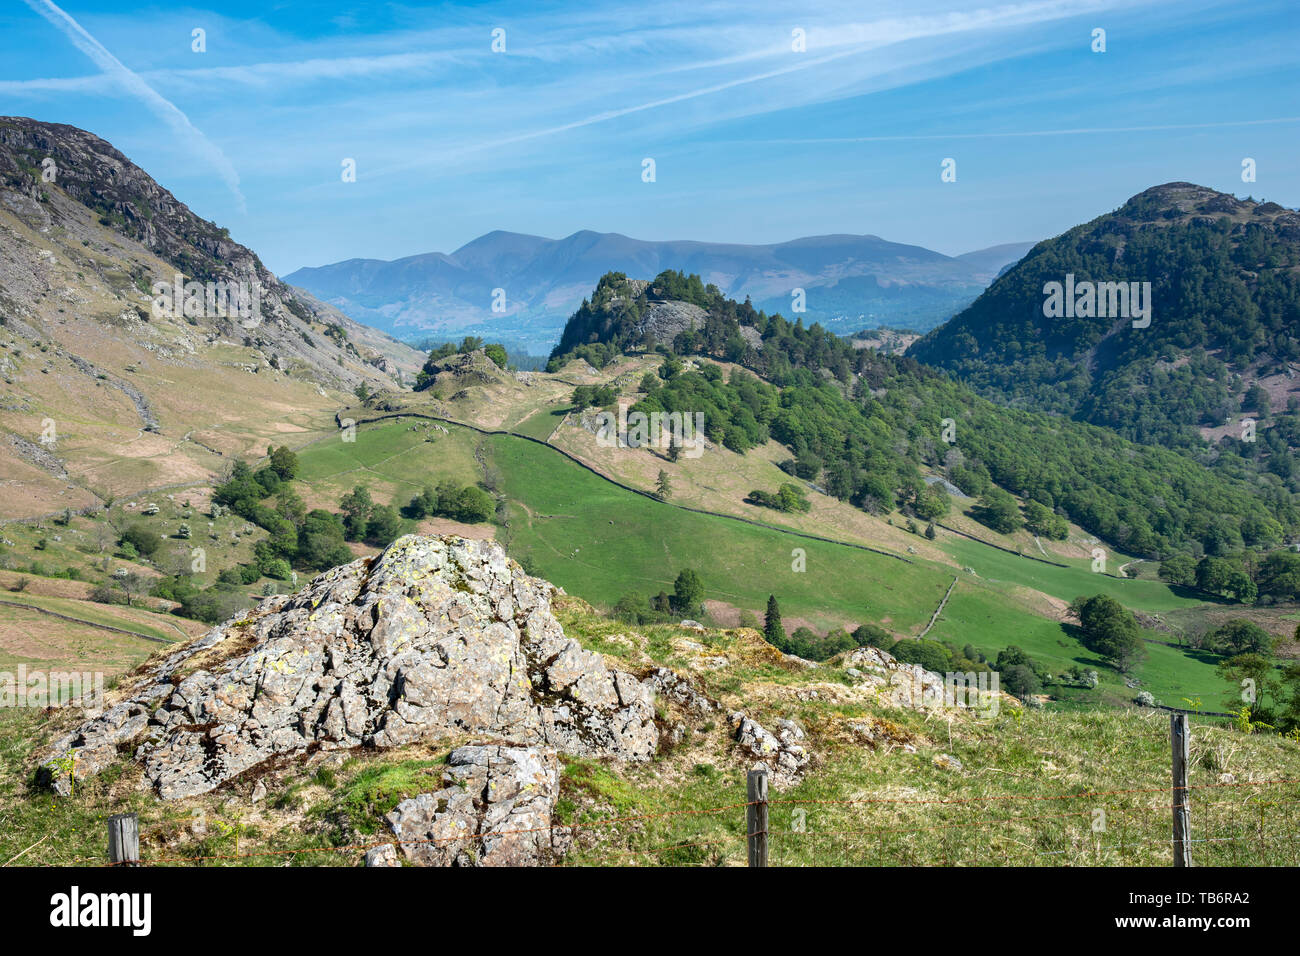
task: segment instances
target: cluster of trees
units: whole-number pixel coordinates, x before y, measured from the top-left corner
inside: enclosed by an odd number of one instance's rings
[[[818,635],[809,628],[802,625],[787,635],[782,619],[778,599],[770,594],[767,604],[762,628],[765,639],[783,653],[794,655],[807,660],[823,661],[843,651],[864,645],[867,632],[863,631],[864,640],[860,643],[855,636],[842,629],[834,629],[823,635]],[[880,629],[876,628],[880,633],[888,635]]]
[[[431,348],[422,369],[417,373],[414,387],[416,391],[427,389],[434,381],[441,362],[452,355],[467,354],[480,349],[500,368],[506,368],[508,364],[508,354],[506,348],[500,343],[485,343],[481,337],[467,336],[458,344],[446,342]]]
[[[1300,554],[1290,551],[1274,551],[1262,556],[1249,552],[1223,557],[1208,554],[1199,560],[1184,552],[1172,555],[1161,563],[1158,573],[1160,578],[1172,584],[1193,587],[1241,603],[1255,602],[1268,603],[1300,600]]]
[[[448,480],[439,483],[436,488],[427,486],[417,495],[412,498],[404,510],[405,516],[417,520],[424,517],[445,517],[466,523],[478,523],[490,520],[496,511],[496,502],[492,495],[476,485],[460,486]]]
[[[782,483],[775,494],[759,490],[752,490],[745,500],[751,504],[774,509],[784,512],[806,512],[810,510],[811,505],[803,489],[791,483]]]
[[[1274,640],[1271,634],[1251,621],[1240,618],[1235,618],[1204,634],[1200,646],[1227,656],[1234,656],[1245,653],[1268,655],[1273,651]]]
[[[1161,447],[1136,445],[1106,429],[1022,409],[997,407],[960,383],[907,357],[856,349],[817,324],[806,326],[725,298],[713,286],[698,286],[692,278],[662,273],[651,285],[662,291],[685,289],[707,314],[702,326],[678,334],[672,343],[648,341],[639,321],[648,299],[620,273],[603,276],[593,296],[571,319],[551,359],[551,369],[580,354],[597,365],[624,350],[654,347],[667,355],[657,383],[644,384],[637,410],[703,414],[708,438],[740,453],[773,437],[793,450],[790,472],[870,512],[887,512],[899,508],[931,521],[948,508],[946,496],[921,481],[921,468],[939,470],[968,496],[990,496],[981,513],[1005,527],[1029,527],[1036,534],[1062,538],[1070,521],[1123,550],[1153,559],[1189,548],[1212,554],[1236,541],[1268,547],[1300,527],[1300,510],[1280,478],[1262,479],[1242,457],[1207,467],[1194,457]],[[735,362],[767,380],[737,369],[727,376],[711,365],[699,371],[684,371],[679,357],[690,353]],[[944,418],[956,422],[953,442],[942,439]],[[1024,511],[996,494],[999,490],[1025,500]],[[760,334],[761,349],[740,333],[743,326]]]
[[[607,407],[615,402],[619,390],[610,384],[577,386],[573,391],[571,400],[575,407],[581,409],[593,407]]]
[[[296,569],[315,572],[352,561],[353,555],[347,542],[362,542],[382,548],[404,533],[407,522],[397,506],[375,503],[368,488],[359,484],[341,498],[337,514],[324,509],[308,510],[291,484],[297,470],[297,456],[285,446],[271,450],[267,465],[255,471],[242,461],[234,463],[228,479],[213,490],[214,507],[226,508],[268,532],[268,536],[256,543],[251,562],[222,569],[214,585],[205,589],[194,574],[177,574],[162,578],[153,589],[154,595],[179,602],[181,614],[211,623],[223,621],[248,603],[246,587],[265,577],[280,581],[292,579]],[[435,487],[427,487],[404,508],[406,519],[440,514],[470,523],[488,520],[495,514],[496,499],[477,486],[462,487],[446,480]],[[122,545],[142,554],[154,553],[162,542],[156,534],[139,524],[124,531]]]
[[[666,623],[686,617],[699,616],[702,612],[705,591],[698,573],[691,568],[682,569],[675,580],[672,594],[662,590],[648,600],[638,593],[631,592],[622,596],[615,605],[613,611],[615,617],[628,623],[641,624]]]
[[[383,547],[395,540],[402,532],[403,527],[402,516],[394,505],[382,505],[374,502],[367,486],[357,485],[340,499],[341,523],[344,538],[349,541],[360,541],[376,546]]]

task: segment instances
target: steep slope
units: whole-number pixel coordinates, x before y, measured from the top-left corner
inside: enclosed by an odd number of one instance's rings
[[[285,277],[349,313],[394,333],[411,336],[430,331],[451,335],[462,330],[521,341],[537,350],[549,350],[566,320],[601,274],[613,271],[650,276],[668,269],[697,274],[732,298],[751,298],[761,309],[789,309],[794,288],[805,289],[808,318],[845,333],[872,323],[925,330],[942,321],[977,295],[1001,268],[1019,258],[1031,244],[1010,244],[955,257],[870,236],[840,235],[810,237],[769,245],[639,240],[616,234],[584,230],[559,240],[499,231],[481,236],[451,254],[431,253],[390,261],[357,259],[293,272]],[[492,312],[493,289],[505,289],[505,313]]]
[[[225,231],[199,217],[107,143],[80,129],[21,118],[0,118],[0,371],[6,384],[0,407],[0,478],[10,487],[0,513],[7,519],[84,506],[140,489],[199,480],[223,466],[221,458],[263,448],[271,440],[326,417],[339,392],[359,386],[392,387],[396,373],[414,374],[419,358],[411,349],[297,293],[268,272],[254,253],[230,239]],[[175,292],[178,277],[194,286]]]
[[[1240,199],[1189,183],[1170,183],[1144,191],[1116,210],[1040,244],[957,317],[914,344],[907,353],[922,362],[947,369],[993,398],[1101,424],[1137,441],[1198,448],[1207,439],[1242,438],[1237,422],[1243,412],[1262,419],[1300,403],[1300,383],[1294,374],[1300,359],[1300,214],[1275,204]],[[1124,283],[1149,283],[1150,320],[1119,313]],[[1282,440],[1276,473],[1289,478],[1291,471],[1287,445],[1295,446],[1300,422],[1283,422],[1290,441]],[[1076,297],[1053,316],[1049,282],[1075,286]],[[1087,300],[1091,283],[1121,283],[1117,302],[1098,291],[1095,304]]]

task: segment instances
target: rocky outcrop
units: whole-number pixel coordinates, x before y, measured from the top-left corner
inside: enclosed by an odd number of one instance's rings
[[[917,709],[946,706],[946,687],[943,677],[920,666],[899,661],[887,652],[875,647],[863,646],[846,653],[840,662],[855,681],[876,687],[879,696],[896,705]]]
[[[375,558],[358,560],[320,575],[298,594],[269,598],[244,617],[224,624],[153,666],[118,702],[53,745],[48,759],[73,757],[77,779],[93,775],[130,751],[159,796],[170,799],[206,792],[266,762],[320,750],[394,746],[458,735],[480,735],[516,745],[543,746],[570,754],[638,761],[651,758],[658,744],[652,687],[628,673],[607,669],[601,656],[568,639],[549,608],[554,586],[523,573],[495,542],[413,535],[400,538]],[[68,789],[70,781],[64,773],[52,781],[56,789]]]
[[[678,334],[693,327],[699,329],[703,328],[708,314],[704,309],[691,303],[676,301],[660,301],[649,304],[641,319],[634,328],[634,340],[641,341],[650,338],[659,343],[670,345]]]
[[[777,733],[773,734],[756,721],[740,712],[734,712],[728,716],[736,741],[742,752],[769,767],[772,774],[774,788],[784,789],[798,782],[811,759],[808,752],[801,742],[805,736],[804,731],[793,720],[783,719],[776,721]]]
[[[453,750],[442,779],[443,789],[403,801],[386,818],[395,836],[399,852],[415,866],[542,866],[564,855],[570,841],[568,828],[553,825],[553,814],[559,786],[559,763],[554,750],[497,746],[470,746]]]

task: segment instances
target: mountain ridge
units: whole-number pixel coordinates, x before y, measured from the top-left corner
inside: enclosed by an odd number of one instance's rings
[[[356,258],[286,273],[285,281],[305,288],[344,311],[395,334],[478,332],[500,338],[525,340],[535,349],[550,349],[567,319],[601,275],[611,272],[651,276],[668,269],[697,274],[735,299],[751,298],[757,307],[790,313],[794,288],[806,290],[806,318],[851,333],[865,324],[931,327],[974,297],[1004,267],[1034,244],[1012,242],[951,257],[920,246],[892,242],[875,235],[825,234],[766,244],[727,243],[696,240],[641,240],[616,232],[577,231],[559,240],[496,229],[466,243],[450,253],[426,252],[391,260]],[[504,312],[492,312],[494,289],[505,290]]]

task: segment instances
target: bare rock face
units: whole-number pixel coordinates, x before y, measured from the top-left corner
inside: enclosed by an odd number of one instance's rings
[[[544,865],[563,855],[569,843],[567,828],[553,826],[552,815],[559,788],[559,763],[554,750],[497,746],[470,746],[452,750],[443,779],[443,789],[403,801],[387,817],[401,853],[416,866],[527,866]]]
[[[793,720],[783,719],[776,721],[777,733],[773,734],[756,721],[741,712],[734,712],[728,716],[733,729],[735,739],[742,752],[753,758],[759,763],[767,765],[772,774],[774,788],[786,789],[799,781],[811,758],[808,752],[801,742],[805,737],[803,730]]]
[[[270,597],[245,617],[223,624],[153,667],[122,700],[53,745],[49,758],[73,756],[76,777],[91,776],[130,750],[159,796],[169,800],[206,792],[264,762],[320,749],[383,748],[458,734],[480,734],[519,745],[540,745],[580,756],[603,756],[636,761],[650,759],[658,744],[652,688],[630,674],[607,669],[601,657],[567,638],[549,609],[554,586],[523,573],[495,542],[407,535],[374,558],[358,560],[322,574],[296,595]],[[52,782],[61,792],[70,786],[64,773]]]
[[[650,335],[656,342],[670,344],[678,334],[691,328],[703,329],[708,313],[702,308],[691,303],[670,300],[651,303],[635,328],[633,335],[639,339]]]
[[[878,688],[883,696],[892,704],[918,710],[944,706],[946,701],[946,688],[943,676],[925,669],[918,665],[899,661],[887,652],[875,647],[865,646],[849,651],[842,661],[843,665],[859,671],[855,679]]]

